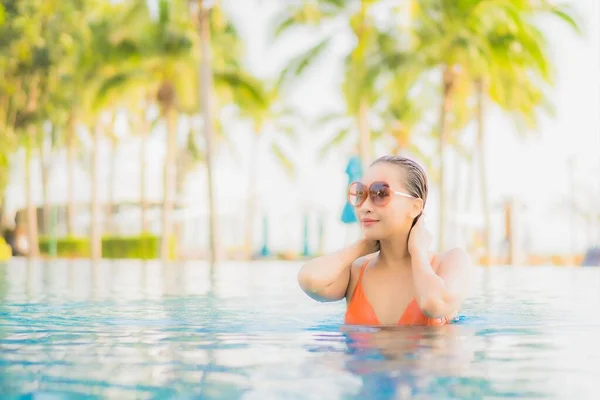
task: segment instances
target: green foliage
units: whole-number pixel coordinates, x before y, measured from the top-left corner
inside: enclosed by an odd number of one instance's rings
[[[3,193],[8,183],[9,174],[10,168],[10,155],[13,148],[13,138],[5,134],[0,133],[0,194]]]
[[[391,153],[406,149],[424,156],[416,146],[415,136],[435,139],[439,117],[435,106],[445,92],[449,98],[447,143],[467,158],[473,154],[460,141],[460,133],[476,116],[473,104],[478,88],[520,126],[535,127],[539,111],[551,109],[548,92],[555,79],[546,38],[538,23],[541,16],[551,16],[580,32],[579,22],[570,8],[547,0],[425,0],[401,2],[412,4],[385,15],[385,23],[379,24],[373,8],[387,2],[372,0],[313,0],[295,2],[283,8],[275,23],[273,36],[281,39],[291,30],[300,29],[314,33],[312,44],[291,58],[278,76],[266,81],[250,74],[243,65],[244,44],[237,29],[218,2],[210,11],[210,46],[216,112],[231,104],[237,105],[240,117],[252,122],[254,138],[267,146],[289,176],[294,176],[293,149],[299,119],[284,108],[285,91],[325,55],[331,54],[339,32],[350,33],[354,45],[343,56],[340,91],[345,103],[340,113],[326,109],[318,127],[331,124],[331,135],[321,148],[321,155],[357,142],[359,127],[366,127],[373,141],[384,140]],[[6,189],[12,156],[19,146],[28,146],[30,156],[49,139],[52,148],[76,142],[75,127],[96,125],[102,112],[124,106],[132,119],[140,120],[148,108],[158,103],[163,112],[194,114],[200,109],[198,65],[202,62],[196,16],[191,15],[188,0],[156,0],[158,15],[151,15],[147,0],[110,1],[104,0],[3,0],[0,4],[0,194]],[[153,258],[158,250],[158,237],[103,238],[105,257]],[[206,158],[203,142],[196,139],[202,132],[193,128],[177,156],[185,173]],[[89,242],[83,238],[65,238],[58,241],[59,255],[77,257],[89,255]],[[215,120],[217,139],[231,143],[232,139],[221,128],[221,121]],[[444,92],[440,71],[449,71],[451,90]],[[41,252],[48,252],[48,238],[40,239]],[[411,15],[404,26],[399,21],[408,9]],[[90,157],[79,154],[81,161]]]
[[[148,108],[158,104],[165,115],[172,115],[175,121],[179,113],[194,114],[200,110],[198,71],[201,55],[196,14],[191,14],[188,0],[157,0],[158,15],[153,15],[147,0],[110,1],[104,0],[66,0],[56,1],[22,0],[3,0],[0,7],[0,126],[0,193],[5,188],[12,155],[19,145],[28,145],[34,158],[36,150],[48,141],[42,126],[50,126],[52,149],[67,144],[83,168],[89,170],[89,157],[78,145],[80,128],[104,128],[101,116],[125,106],[132,119],[140,120]],[[243,97],[257,103],[262,100],[255,81],[245,70],[241,63],[244,45],[234,25],[218,4],[210,10],[210,39],[216,110]],[[191,135],[182,151],[196,162],[203,162],[204,150]],[[66,239],[64,251],[73,254],[86,254],[89,249]],[[34,126],[36,137],[30,138],[24,133],[33,131]],[[227,137],[221,133],[218,139]]]
[[[80,258],[89,257],[90,253],[89,238],[85,237],[66,237],[62,238],[57,238],[56,240],[57,256],[67,258]],[[50,237],[39,237],[39,249],[41,254],[50,254]]]
[[[309,48],[302,53],[294,57],[287,65],[280,74],[279,83],[282,86],[301,76],[325,54],[331,50],[330,46],[333,39],[330,37],[325,37],[325,38],[312,47]]]
[[[331,123],[331,134],[318,153],[321,158],[334,149],[352,150],[362,144],[358,136],[370,134],[370,139],[376,142],[397,134],[393,127],[401,123],[403,127],[402,135],[412,135],[415,125],[422,120],[425,104],[409,92],[423,71],[420,64],[418,69],[409,71],[405,68],[401,71],[387,67],[391,59],[396,60],[400,49],[405,49],[406,33],[397,26],[398,15],[391,15],[387,25],[377,24],[371,11],[377,1],[363,0],[350,2],[321,0],[312,2],[300,2],[285,9],[276,21],[275,37],[297,28],[312,29],[318,42],[303,52],[293,57],[279,75],[280,84],[284,87],[302,77],[323,55],[331,52],[337,30],[327,30],[328,26],[343,24],[346,31],[351,33],[354,45],[344,56],[343,77],[340,88],[346,106],[342,113],[326,111],[317,126]],[[405,140],[395,140],[399,144]]]
[[[3,237],[0,237],[0,262],[7,261],[12,257],[12,252],[11,248],[5,241]]]
[[[126,237],[114,236],[102,237],[102,257],[109,259],[154,259],[159,257],[160,241],[160,237],[152,235],[147,234],[140,236],[130,236]],[[89,238],[85,237],[67,237],[56,239],[57,249],[57,256],[67,258],[84,258],[89,257],[90,251]],[[50,238],[46,237],[41,237],[39,241],[40,254],[49,254],[50,250]],[[171,259],[174,259],[175,253],[175,241],[173,238],[170,243],[170,249]]]
[[[160,245],[160,237],[147,234],[141,236],[121,237],[104,237],[102,240],[102,254],[103,258],[112,259],[154,259],[159,257]],[[170,258],[174,260],[175,254],[175,242],[173,238],[170,242]]]
[[[402,73],[413,71],[420,75],[418,81],[427,80],[426,73],[446,68],[452,72],[452,92],[454,112],[469,117],[464,111],[476,91],[472,81],[482,80],[487,95],[500,107],[514,117],[517,124],[525,123],[529,127],[535,126],[538,110],[547,108],[547,90],[553,82],[553,71],[548,50],[546,37],[538,25],[539,18],[548,15],[557,17],[577,30],[578,25],[569,8],[556,5],[548,1],[507,1],[485,0],[464,1],[438,0],[423,0],[418,3],[411,26],[414,39],[412,46],[387,58],[389,62],[386,67]]]

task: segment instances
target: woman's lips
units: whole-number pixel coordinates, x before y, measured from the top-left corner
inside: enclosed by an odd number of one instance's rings
[[[379,221],[372,219],[363,219],[362,218],[361,223],[364,227],[368,227],[373,225]]]

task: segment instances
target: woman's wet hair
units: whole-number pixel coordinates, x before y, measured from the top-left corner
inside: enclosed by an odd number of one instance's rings
[[[428,193],[428,183],[426,174],[423,168],[416,162],[405,157],[395,156],[382,156],[374,161],[371,166],[382,163],[392,164],[401,167],[406,173],[406,179],[404,183],[408,193],[415,197],[419,198],[423,200],[423,207],[424,209]]]

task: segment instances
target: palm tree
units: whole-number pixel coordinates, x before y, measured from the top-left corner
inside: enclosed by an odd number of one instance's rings
[[[484,0],[469,2],[455,2],[448,0],[425,0],[415,4],[412,22],[412,44],[408,49],[404,48],[386,58],[385,65],[402,73],[415,71],[422,76],[416,82],[427,81],[430,73],[437,72],[441,86],[441,95],[438,136],[439,180],[439,197],[440,203],[438,244],[441,250],[445,245],[446,205],[445,158],[446,148],[451,137],[451,122],[449,116],[465,106],[467,98],[477,93],[476,87],[484,84],[487,78],[498,72],[503,82],[494,88],[498,90],[519,85],[527,90],[528,96],[524,96],[528,101],[521,104],[523,112],[527,107],[531,111],[543,98],[530,80],[523,86],[527,68],[536,65],[522,56],[513,59],[506,47],[518,45],[525,49],[533,51],[535,56],[540,54],[540,46],[541,35],[531,20],[532,15],[542,10],[528,1],[515,3]],[[481,96],[478,102],[479,114],[483,115],[483,104]],[[538,61],[538,73],[548,63]],[[560,14],[563,10],[551,9]],[[484,200],[487,205],[487,191]],[[481,123],[479,131],[483,132]]]
[[[359,131],[356,139],[362,163],[367,166],[372,157],[372,129],[370,121],[373,106],[377,99],[377,91],[375,85],[379,71],[378,66],[368,60],[374,53],[373,49],[379,46],[377,42],[381,35],[370,12],[376,1],[370,0],[360,0],[357,8],[351,7],[357,3],[337,0],[320,0],[315,2],[302,2],[298,5],[287,7],[278,18],[275,30],[276,38],[293,28],[333,26],[340,20],[348,21],[348,27],[357,44],[345,57],[344,81],[342,87],[346,104],[346,114],[354,119],[354,127]],[[321,56],[331,49],[334,36],[338,31],[334,30],[305,52],[295,57],[283,71],[281,77],[282,82],[286,82],[299,76]],[[338,132],[332,143],[337,143],[346,139],[351,129]],[[338,120],[341,114],[324,116],[323,121]]]
[[[151,17],[145,1],[139,0],[130,4],[121,21],[124,26],[115,34],[122,42],[120,55],[121,67],[105,80],[99,91],[99,96],[104,99],[116,90],[123,90],[123,86],[130,87],[146,86],[153,93],[166,127],[166,152],[163,177],[162,234],[160,253],[163,261],[168,261],[172,229],[171,216],[173,205],[175,174],[175,158],[178,111],[186,101],[190,103],[190,91],[186,89],[191,75],[192,55],[192,34],[190,25],[181,19],[183,2],[179,1],[171,2],[164,0],[159,1],[159,15],[155,20]]]
[[[37,212],[33,202],[31,188],[32,184],[31,175],[31,164],[37,141],[37,131],[44,117],[41,102],[44,93],[47,88],[47,76],[53,64],[52,55],[47,45],[38,42],[43,37],[51,9],[36,8],[27,3],[17,3],[8,2],[8,10],[16,15],[11,15],[11,23],[14,17],[20,22],[3,27],[0,33],[3,38],[2,42],[11,61],[3,62],[7,68],[3,70],[18,82],[14,87],[6,86],[7,92],[3,93],[6,100],[4,106],[11,111],[5,112],[4,128],[9,132],[20,134],[20,143],[25,147],[25,192],[27,215],[27,231],[30,250],[28,256],[36,257],[39,251],[38,247]],[[23,46],[28,46],[28,51],[22,52]]]
[[[196,15],[192,14],[192,19],[196,16],[197,26],[198,47],[200,51],[200,62],[198,70],[199,94],[205,141],[205,148],[204,159],[206,164],[207,182],[207,191],[209,211],[209,259],[211,266],[215,265],[220,253],[220,246],[218,236],[217,213],[215,201],[214,175],[215,133],[215,112],[217,108],[235,100],[239,93],[245,93],[260,102],[260,95],[253,79],[244,69],[240,63],[242,55],[242,43],[234,24],[227,17],[218,3],[212,7],[203,0],[196,0]],[[217,92],[218,98],[214,97]]]
[[[19,146],[24,147],[26,151],[26,175],[29,176],[29,163],[33,150],[32,138],[35,133],[33,126],[39,119],[39,109],[40,79],[48,66],[47,54],[44,48],[33,44],[39,36],[39,21],[44,17],[37,8],[28,9],[29,4],[13,0],[2,3],[2,21],[0,21],[0,87],[0,143],[2,147],[0,151],[0,184],[2,208],[4,208],[4,191],[8,182],[8,175],[10,163],[13,158],[10,154]],[[30,181],[26,180],[25,188],[27,203],[27,213],[30,218],[35,217],[30,192]],[[35,221],[31,218],[28,222],[29,229],[28,236],[34,253],[37,241],[34,228]]]
[[[74,113],[70,112],[67,122],[66,131],[67,163],[68,167],[67,170],[67,235],[71,237],[75,235],[76,201],[75,200],[75,183],[76,161],[76,155],[78,143],[78,139],[76,133],[76,125]]]
[[[15,136],[12,128],[14,123],[12,116],[16,114],[14,108],[9,106],[10,99],[1,82],[7,82],[5,79],[7,74],[0,72],[0,104],[3,104],[0,107],[0,230],[1,232],[5,222],[6,188],[8,186],[11,163],[11,156],[15,146]],[[0,71],[5,72],[1,67]]]
[[[213,137],[214,133],[212,102],[213,80],[211,64],[212,63],[210,21],[210,11],[203,0],[197,0],[198,10],[198,35],[200,39],[200,50],[201,58],[199,72],[199,79],[200,83],[199,87],[203,121],[203,127],[206,144],[206,154],[207,189],[209,210],[209,257],[210,265],[213,266],[217,262],[219,249],[217,239],[218,235],[217,231],[215,199],[213,175],[213,171],[214,141]]]
[[[97,14],[92,16],[89,26],[89,36],[82,43],[86,46],[80,49],[80,61],[77,66],[76,74],[83,101],[80,110],[80,120],[88,125],[92,138],[90,167],[91,181],[90,222],[90,247],[92,259],[99,259],[102,255],[102,229],[100,225],[101,209],[98,193],[99,176],[99,152],[100,142],[110,124],[110,113],[106,108],[104,92],[102,91],[106,78],[119,70],[123,49],[128,47],[127,41],[113,35],[120,27],[123,22],[119,17],[124,10],[124,6],[120,4],[99,7]]]
[[[546,97],[543,93],[544,86],[552,83],[550,60],[544,37],[534,22],[536,17],[545,14],[556,17],[579,32],[578,24],[570,9],[562,5],[556,5],[548,1],[521,3],[519,12],[514,14],[513,9],[507,7],[493,10],[493,16],[497,18],[489,23],[484,34],[492,49],[489,53],[493,58],[488,68],[481,71],[473,77],[477,101],[477,141],[481,197],[485,221],[484,240],[487,255],[490,255],[490,234],[491,226],[488,193],[487,174],[485,151],[485,102],[488,97],[501,108],[513,116],[518,127],[524,122],[527,127],[535,127],[537,110],[541,107],[547,107]],[[498,29],[499,25],[506,29]]]
[[[19,40],[31,40],[36,44],[31,46],[34,50],[27,56],[18,70],[21,76],[18,82],[27,95],[26,105],[20,119],[15,119],[27,133],[26,146],[26,172],[29,177],[30,159],[36,148],[44,141],[42,125],[47,122],[51,124],[53,131],[66,120],[69,125],[67,129],[68,159],[71,165],[75,161],[75,123],[91,116],[85,106],[89,87],[94,87],[91,81],[98,75],[99,69],[98,63],[90,62],[94,53],[89,51],[90,35],[88,22],[95,19],[103,10],[94,0],[83,5],[75,1],[67,1],[45,6],[29,1],[19,2],[19,8],[15,8],[28,23],[18,25],[28,27],[25,34],[19,35]],[[31,246],[33,253],[38,249],[35,229],[33,205],[30,200],[28,208]],[[73,180],[71,175],[70,184],[69,213],[69,234],[73,232],[74,203],[73,196]],[[48,186],[47,168],[42,175],[44,188]],[[47,194],[45,197],[45,215],[48,215]],[[66,39],[59,41],[53,40],[60,36]],[[41,156],[45,161],[46,155],[42,149]],[[57,143],[57,137],[52,137],[53,144]],[[23,43],[17,42],[17,47]],[[71,172],[75,169],[69,168]]]
[[[56,128],[53,126],[50,127],[50,131],[46,132],[44,126],[37,127],[38,135],[36,146],[39,150],[39,160],[42,194],[42,201],[43,203],[42,212],[43,227],[48,230],[50,223],[50,215],[49,184],[50,174],[52,170],[52,165],[53,157],[58,145],[57,141]]]
[[[3,232],[5,220],[5,190],[8,184],[8,180],[10,168],[10,154],[12,150],[12,138],[4,131],[0,130],[0,232]]]
[[[176,130],[179,113],[194,114],[202,104],[205,118],[204,133],[211,137],[212,116],[207,120],[207,114],[213,112],[208,92],[203,90],[201,97],[196,89],[204,76],[206,87],[214,87],[225,100],[232,97],[232,92],[243,88],[254,94],[254,89],[248,83],[239,63],[240,43],[237,33],[230,22],[226,20],[218,7],[211,11],[214,18],[210,18],[210,27],[201,40],[194,30],[194,23],[190,20],[186,2],[181,0],[175,1],[160,0],[158,16],[155,20],[150,15],[145,0],[137,0],[131,4],[123,19],[125,27],[116,34],[126,45],[121,47],[121,68],[105,81],[100,92],[104,97],[114,90],[145,88],[149,93],[153,93],[167,127],[167,148],[164,175],[164,194],[162,218],[163,231],[161,249],[161,259],[167,260],[169,252],[169,244],[172,231],[171,214],[176,183]],[[212,254],[216,254],[216,215],[213,204],[210,230]],[[198,58],[209,63],[204,66],[204,74],[197,74]],[[205,57],[208,47],[212,50],[214,57]],[[210,158],[208,149],[206,157],[207,166],[211,164]],[[213,148],[212,142],[207,144],[206,149]],[[204,42],[204,51],[197,51]],[[209,166],[211,178],[213,169]],[[205,39],[209,34],[212,40]]]
[[[252,85],[260,96],[252,95],[243,91],[238,91],[235,95],[235,102],[239,108],[239,113],[242,118],[252,121],[253,130],[252,134],[251,157],[247,193],[246,222],[244,247],[247,259],[252,257],[253,238],[256,206],[256,189],[258,185],[258,164],[260,157],[260,149],[264,144],[269,148],[282,168],[290,177],[294,177],[295,169],[288,148],[295,143],[296,139],[295,131],[300,123],[301,118],[290,108],[285,107],[282,101],[279,85],[275,82],[268,82],[255,79]]]
[[[117,180],[117,169],[118,151],[119,137],[115,130],[115,126],[117,114],[117,111],[112,111],[111,119],[107,133],[107,137],[110,143],[109,170],[109,176],[107,181],[108,187],[108,197],[106,209],[105,226],[105,231],[114,234],[115,226],[112,216],[113,211],[113,207],[115,203],[115,188]]]
[[[429,158],[415,142],[414,137],[418,135],[430,137],[429,126],[425,127],[425,131],[418,126],[423,120],[428,105],[437,93],[429,86],[425,86],[422,90],[413,92],[414,77],[407,74],[398,74],[394,71],[388,71],[389,76],[380,94],[381,101],[379,114],[382,121],[384,134],[382,139],[392,138],[390,145],[392,154],[398,154],[402,152],[407,152],[417,155],[425,162],[429,162]],[[391,51],[383,47],[380,52]]]
[[[148,207],[146,177],[147,144],[151,131],[158,119],[152,123],[148,120],[147,111],[152,103],[152,97],[147,90],[142,90],[141,96],[136,96],[129,91],[127,95],[135,100],[129,103],[127,108],[129,111],[128,119],[130,131],[139,136],[140,146],[139,150],[140,154],[140,178],[140,205],[141,209],[140,218],[140,224],[141,234],[149,233],[149,228],[147,215]]]
[[[37,209],[34,204],[33,200],[32,191],[33,181],[31,175],[31,165],[33,156],[34,148],[35,129],[34,125],[30,125],[27,130],[25,149],[25,173],[27,222],[27,233],[29,248],[28,257],[37,257],[39,253],[38,236],[38,228]]]
[[[127,75],[129,66],[108,77],[101,83],[95,98],[96,105],[101,108],[110,105],[114,108],[113,119],[110,125],[114,128],[116,112],[126,110],[127,121],[130,132],[139,137],[140,170],[140,204],[141,208],[140,221],[141,234],[147,233],[149,229],[147,214],[148,208],[146,176],[147,143],[151,132],[161,118],[150,121],[148,117],[148,111],[154,104],[154,95],[152,86],[142,81],[141,76],[136,74]],[[114,130],[108,132],[111,148],[111,171],[109,175],[109,203],[113,204],[115,200],[114,190],[116,175],[116,152],[118,148],[118,139]],[[123,53],[120,57],[126,61],[132,55]]]
[[[21,104],[15,104],[20,94],[21,80],[18,74],[17,58],[13,56],[14,42],[19,38],[19,32],[12,22],[18,11],[16,0],[0,3],[0,12],[2,16],[0,20],[0,70],[0,230],[4,221],[5,191],[7,186],[11,162],[11,156],[15,146],[16,139],[14,130],[17,113]]]

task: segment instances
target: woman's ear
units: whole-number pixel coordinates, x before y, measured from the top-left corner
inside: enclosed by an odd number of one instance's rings
[[[411,211],[411,216],[413,219],[418,217],[418,216],[422,214],[424,204],[422,199],[418,198],[413,202],[413,207]]]

